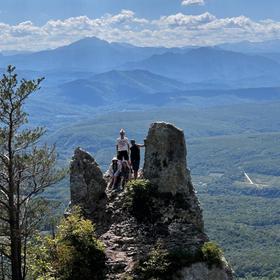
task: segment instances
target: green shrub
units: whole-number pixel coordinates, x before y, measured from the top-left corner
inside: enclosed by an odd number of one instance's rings
[[[31,251],[30,258],[30,268],[33,279],[40,279],[49,280],[53,279],[66,280],[101,280],[105,279],[105,263],[106,259],[103,244],[95,238],[95,230],[93,225],[90,220],[84,219],[79,209],[77,207],[71,215],[63,219],[58,228],[57,236],[54,239],[49,236],[37,238],[36,244]]]
[[[162,245],[158,245],[153,249],[151,251],[146,258],[140,261],[138,265],[135,269],[135,273],[134,279],[143,280],[170,280],[170,275],[173,275],[184,267],[188,267],[195,263],[200,262],[206,262],[210,268],[214,265],[220,267],[222,264],[222,252],[215,243],[211,242],[205,242],[202,248],[194,252],[189,251],[182,249],[178,249],[170,251],[164,249]]]
[[[205,260],[210,267],[214,265],[218,266],[219,268],[222,264],[222,258],[223,254],[221,250],[216,243],[212,242],[207,242],[202,246],[201,251],[203,256],[204,262]]]
[[[149,254],[146,259],[141,261],[136,269],[135,273],[137,276],[133,279],[146,280],[153,280],[168,279],[168,275],[170,275],[172,264],[170,261],[170,257],[169,253],[166,249],[162,249],[159,245],[158,247],[154,248]]]
[[[181,249],[169,251],[167,249],[163,249],[160,244],[153,249],[151,251],[145,259],[139,262],[139,263],[135,270],[135,279],[144,280],[170,280],[170,275],[174,275],[178,271],[184,267],[189,266],[196,262],[202,261],[202,256],[201,251],[195,252],[191,252]]]
[[[125,206],[131,214],[136,218],[138,222],[149,222],[154,223],[158,218],[158,212],[154,204],[154,199],[157,194],[157,188],[151,184],[148,180],[133,180],[128,183],[126,187],[127,189],[125,200]]]

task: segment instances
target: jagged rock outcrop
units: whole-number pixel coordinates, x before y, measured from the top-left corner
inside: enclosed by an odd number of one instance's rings
[[[224,259],[217,265],[207,263],[201,256],[201,249],[209,240],[204,231],[202,212],[191,181],[190,173],[187,169],[185,140],[183,131],[170,124],[164,123],[153,123],[150,128],[146,141],[146,147],[144,169],[144,177],[150,181],[140,181],[135,185],[127,186],[122,192],[115,192],[107,188],[100,169],[92,157],[81,149],[77,149],[71,163],[70,177],[71,185],[71,197],[73,204],[78,204],[87,209],[88,216],[96,225],[98,237],[105,245],[107,258],[107,274],[106,279],[110,280],[127,279],[149,279],[139,275],[139,265],[145,261],[153,250],[159,246],[167,252],[187,252],[187,257],[179,268],[163,279],[178,280],[233,280],[231,270]]]
[[[84,211],[89,212],[89,213],[95,211],[100,204],[101,200],[102,202],[106,196],[105,189],[106,191],[106,183],[103,178],[103,174],[98,165],[92,156],[88,153],[80,148],[77,148],[74,153],[74,155],[70,163],[70,180],[71,202],[74,205],[80,205]]]

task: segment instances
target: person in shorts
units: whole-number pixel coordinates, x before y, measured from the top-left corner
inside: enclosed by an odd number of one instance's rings
[[[122,129],[120,131],[120,136],[121,137],[117,138],[116,146],[117,152],[117,156],[118,160],[124,160],[128,161],[129,159],[129,151],[130,147],[129,145],[129,141],[127,137],[125,137],[125,131],[126,130]]]
[[[131,140],[130,155],[130,159],[132,168],[134,175],[134,179],[137,179],[138,177],[138,172],[140,165],[140,148],[146,146],[142,144],[136,144],[135,140]]]

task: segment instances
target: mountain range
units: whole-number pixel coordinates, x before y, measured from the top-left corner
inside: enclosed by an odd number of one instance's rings
[[[227,104],[239,102],[258,101],[280,100],[280,87],[245,88],[243,89],[214,89],[208,88],[200,89],[192,88],[193,85],[186,84],[172,79],[143,70],[133,70],[127,71],[114,70],[104,73],[95,75],[87,79],[79,79],[65,83],[52,90],[46,89],[46,91],[52,91],[57,99],[63,98],[66,104],[83,105],[94,107],[110,106],[114,104],[123,108],[128,104],[133,105],[139,104],[159,106],[167,106],[174,105],[179,106],[205,104],[202,106],[208,106],[213,103],[220,104]]]
[[[247,84],[243,82],[248,79],[248,86],[253,86],[250,82],[258,79],[262,81],[269,81],[277,83],[280,81],[279,78],[280,66],[277,62],[263,56],[239,53],[231,51],[222,50],[215,48],[203,47],[198,49],[189,50],[184,53],[175,53],[169,52],[162,54],[152,56],[139,62],[133,62],[126,64],[125,69],[141,69],[150,71],[162,75],[183,81],[188,83],[195,82],[206,82],[215,84],[224,83],[231,85],[236,85],[240,80],[242,85]]]
[[[275,52],[271,53],[266,50],[265,55],[248,53],[241,53],[234,51],[221,49],[221,47],[231,49],[226,45],[213,48],[209,47],[194,48],[174,48],[170,49],[161,47],[156,48],[152,47],[138,47],[128,44],[112,43],[92,37],[94,38],[86,38],[68,45],[52,50],[48,50],[35,53],[31,53],[8,56],[1,56],[0,61],[1,65],[14,64],[19,69],[23,70],[71,72],[85,72],[100,73],[117,69],[126,70],[131,70],[140,69],[152,72],[188,83],[196,83],[225,84],[234,85],[240,81],[243,86],[252,86],[259,81],[263,81],[270,86],[279,82],[278,74],[280,70],[279,57]],[[231,48],[238,48],[232,43]],[[248,85],[243,81],[248,79]],[[248,43],[251,47],[253,43]]]
[[[153,48],[145,47],[143,48],[121,43],[112,43],[93,37],[83,39],[66,46],[64,46],[51,50],[42,51],[33,53],[21,54],[9,56],[0,56],[0,64],[11,64],[15,65],[20,69],[24,69],[41,71],[54,70],[76,71],[101,72],[113,69],[113,68],[126,62],[144,59],[154,54],[161,54],[166,52],[167,48]],[[178,49],[174,48],[173,51],[181,51]]]
[[[216,98],[221,95],[224,103],[225,96],[230,96],[229,102],[236,102],[230,99],[234,96],[246,100],[248,96],[235,94],[243,90],[249,93],[251,101],[253,94],[257,98],[265,99],[272,94],[274,88],[278,89],[280,84],[280,54],[276,52],[263,52],[266,45],[276,45],[280,42],[276,41],[263,43],[239,43],[243,48],[243,53],[225,49],[234,49],[237,44],[223,45],[212,47],[195,47],[175,48],[153,47],[138,47],[128,44],[108,42],[94,37],[80,40],[69,45],[50,50],[33,53],[28,53],[6,56],[0,56],[0,65],[2,69],[8,64],[13,64],[19,69],[20,75],[29,78],[40,76],[46,76],[44,93],[51,93],[51,99],[62,100],[66,104],[85,105],[99,107],[122,103],[133,104],[161,105],[173,103],[185,103],[187,97],[193,96],[203,98],[205,103],[209,102],[209,96]],[[261,52],[247,52],[254,44]]]
[[[227,50],[239,52],[248,53],[260,53],[258,54],[267,53],[275,53],[279,52],[280,48],[280,39],[276,39],[274,40],[270,40],[262,42],[257,42],[243,41],[235,43],[227,43],[218,45],[217,47]]]

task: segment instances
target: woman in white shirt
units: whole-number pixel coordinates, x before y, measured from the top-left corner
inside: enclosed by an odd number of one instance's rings
[[[118,160],[129,160],[129,151],[130,147],[128,138],[126,137],[125,136],[125,131],[126,130],[122,129],[120,131],[120,136],[121,137],[117,138],[116,146],[117,152],[117,156]]]

